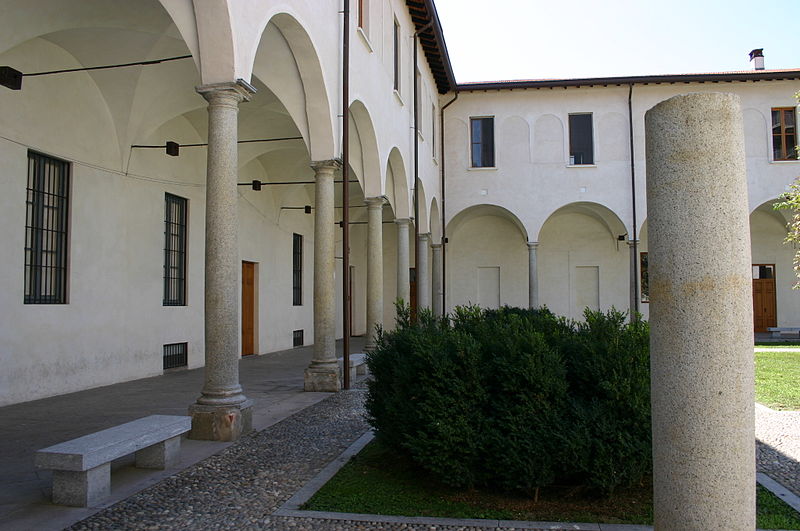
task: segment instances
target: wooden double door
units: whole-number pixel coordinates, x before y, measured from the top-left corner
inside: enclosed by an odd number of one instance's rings
[[[753,272],[752,278],[753,286],[753,305],[754,327],[754,332],[767,332],[768,327],[777,327],[776,296],[775,271],[775,264],[753,264],[752,268]]]
[[[256,353],[256,329],[255,325],[256,321],[256,263],[243,261],[242,264],[241,325],[242,341],[242,356],[252,355]]]

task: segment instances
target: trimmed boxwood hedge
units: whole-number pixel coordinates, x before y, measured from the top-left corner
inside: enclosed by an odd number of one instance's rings
[[[626,314],[614,310],[604,313],[587,310],[581,323],[556,316],[545,308],[534,310],[504,307],[495,311],[466,306],[455,309],[454,315],[439,319],[422,310],[417,323],[410,323],[408,307],[399,306],[397,328],[391,332],[380,331],[377,347],[366,359],[372,376],[367,395],[368,419],[382,443],[410,456],[421,467],[435,474],[443,483],[458,487],[487,486],[526,492],[556,482],[571,481],[602,493],[636,482],[651,471],[651,447],[648,324],[642,320],[626,323]]]

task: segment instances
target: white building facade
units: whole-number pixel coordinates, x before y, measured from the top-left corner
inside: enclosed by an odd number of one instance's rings
[[[771,124],[773,109],[791,109],[800,71],[743,73],[731,81],[721,75],[671,81],[640,78],[519,84],[456,85],[432,0],[350,0],[348,138],[343,143],[343,0],[272,1],[202,0],[2,0],[5,16],[0,22],[0,64],[14,68],[0,73],[0,233],[0,406],[160,374],[173,367],[208,367],[200,409],[248,408],[235,368],[238,357],[315,344],[311,387],[332,374],[333,342],[343,334],[341,158],[349,152],[351,334],[367,334],[375,323],[391,327],[397,297],[440,312],[459,304],[547,306],[557,313],[579,318],[584,307],[637,309],[647,316],[638,266],[647,247],[643,114],[657,102],[682,92],[713,90],[738,93],[742,98],[747,140],[754,264],[760,277],[772,276],[776,325],[797,325],[800,297],[790,290],[792,248],[781,245],[787,218],[769,207],[799,172],[796,160],[776,160],[773,146],[788,139],[790,123]],[[631,93],[633,160],[631,156],[628,100]]]

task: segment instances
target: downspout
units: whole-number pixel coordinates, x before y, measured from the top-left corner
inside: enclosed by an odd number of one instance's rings
[[[414,140],[414,185],[413,190],[415,238],[414,236],[415,260],[415,267],[416,277],[414,285],[414,299],[419,305],[419,291],[418,258],[420,255],[420,248],[419,237],[420,233],[419,218],[419,196],[418,191],[419,175],[419,99],[417,78],[418,64],[418,34],[428,30],[433,24],[433,20],[413,33],[413,66],[412,73],[413,95],[413,118]],[[417,311],[415,317],[415,322],[419,312]]]
[[[444,111],[453,103],[458,99],[459,93],[457,89],[453,98],[440,109],[440,134],[441,166],[440,186],[441,194],[441,236],[442,254],[441,258],[442,274],[441,287],[442,285],[442,304],[441,306],[443,315],[447,313],[446,308],[446,255],[446,246],[448,242],[446,235],[446,215],[445,211],[446,205],[445,153],[444,145],[445,137],[445,130]]]
[[[639,255],[638,250],[636,198],[635,166],[634,151],[634,137],[632,107],[632,99],[633,83],[629,83],[628,103],[629,121],[630,163],[631,176],[632,220],[633,224],[632,231],[632,243],[634,259],[633,263],[634,285],[634,315],[630,315],[631,321],[637,320],[639,311],[639,302],[640,298],[639,293],[638,262]]]
[[[342,63],[343,67],[342,80],[342,101],[343,105],[342,114],[343,118],[342,127],[342,225],[343,235],[342,244],[343,266],[343,385],[344,390],[350,389],[350,372],[349,368],[350,348],[350,294],[349,285],[350,281],[349,260],[349,21],[350,17],[349,0],[343,0],[343,32]]]

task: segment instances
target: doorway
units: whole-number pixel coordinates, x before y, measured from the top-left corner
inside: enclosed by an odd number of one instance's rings
[[[242,264],[242,294],[241,299],[242,303],[241,318],[242,342],[242,356],[252,355],[256,353],[256,335],[255,331],[256,313],[255,303],[256,299],[256,263],[243,261]]]
[[[775,269],[775,264],[752,264],[753,300],[754,332],[767,332],[768,327],[777,327]]]

